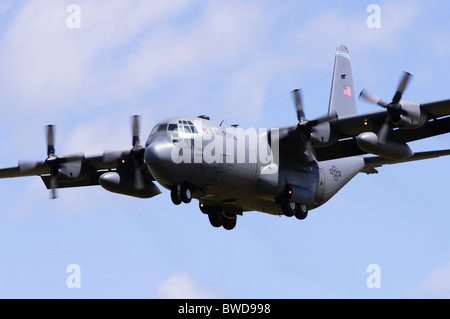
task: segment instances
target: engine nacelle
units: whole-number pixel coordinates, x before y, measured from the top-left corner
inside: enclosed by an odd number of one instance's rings
[[[387,141],[383,143],[379,143],[378,137],[375,133],[371,132],[365,132],[358,135],[356,139],[357,144],[360,149],[366,152],[378,155],[386,158],[393,159],[405,159],[411,157],[413,153],[409,146],[405,143],[394,141]]]
[[[338,140],[338,136],[334,133],[332,128],[330,124],[330,122],[324,122],[317,125],[312,129],[311,136],[311,141],[313,145],[319,147],[323,147],[332,144]]]
[[[396,126],[400,128],[409,129],[420,127],[424,125],[428,119],[426,115],[422,112],[419,104],[414,102],[408,101],[401,101],[401,110],[407,114],[401,114],[396,118],[392,117],[392,123]]]
[[[105,189],[111,192],[141,198],[149,198],[157,195],[161,193],[159,189],[153,182],[149,181],[144,181],[144,188],[140,189],[136,189],[134,185],[134,179],[130,177],[125,174],[120,174],[116,172],[109,172],[102,174],[99,178],[99,184]]]
[[[71,161],[61,164],[58,170],[58,178],[69,179],[77,179],[87,174],[82,174],[82,171],[83,163],[81,159],[73,162]]]
[[[288,144],[295,145],[309,141],[316,147],[324,147],[334,143],[338,141],[339,137],[333,129],[329,121],[318,124],[312,127],[310,134],[305,133],[303,134],[297,129],[294,127],[284,127],[279,129],[276,137],[271,135],[270,131],[268,135],[269,144],[270,146],[272,142],[276,143],[275,139],[282,141]]]

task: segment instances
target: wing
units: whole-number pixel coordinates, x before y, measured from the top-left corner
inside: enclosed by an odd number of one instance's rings
[[[321,118],[316,120],[308,120],[304,118],[303,106],[299,90],[294,91],[295,102],[299,123],[295,126],[279,128],[279,145],[281,153],[304,152],[313,149],[316,159],[321,161],[366,154],[356,143],[356,137],[364,132],[372,132],[376,134],[377,142],[373,139],[369,142],[377,148],[387,151],[376,153],[383,156],[391,152],[387,149],[395,150],[398,145],[405,146],[406,152],[396,157],[402,157],[410,151],[405,143],[450,132],[450,99],[434,101],[420,104],[412,101],[402,101],[402,96],[412,76],[409,72],[404,72],[390,103],[385,102],[375,95],[364,90],[360,93],[360,97],[385,109],[357,115],[350,58],[347,48],[343,45],[339,45],[336,51],[328,117]],[[371,147],[365,150],[375,150]],[[373,136],[371,133],[365,136]]]
[[[377,173],[379,172],[375,169],[382,166],[387,165],[401,163],[414,161],[427,159],[450,155],[450,149],[445,150],[433,151],[416,153],[409,158],[401,160],[392,160],[377,156],[369,157],[364,157],[365,164],[365,168],[361,172],[369,174]]]
[[[316,157],[319,161],[367,154],[358,147],[354,138],[363,132],[374,131],[376,132],[384,123],[388,115],[387,110],[382,110],[374,112],[349,116],[335,120],[330,122],[330,132],[336,136],[336,142],[325,146],[318,145],[314,145]],[[423,125],[411,129],[391,128],[389,133],[392,138],[405,143],[439,135],[450,132],[450,100],[441,100],[439,101],[420,104],[420,109],[428,120]]]
[[[45,161],[19,163],[18,166],[2,168],[0,170],[0,178],[10,178],[32,176],[40,176],[47,188],[51,190],[53,189],[100,185],[102,175],[108,173],[114,173],[121,177],[116,185],[102,185],[107,190],[122,194],[144,198],[152,197],[160,193],[158,187],[153,183],[154,179],[146,165],[135,166],[136,161],[130,153],[130,149],[125,151],[111,152],[105,154],[85,157],[83,154],[64,156],[57,156],[59,163],[53,182],[52,169]]]
[[[414,131],[418,132],[420,128],[425,128],[421,131],[430,131],[427,133],[424,132],[415,136],[412,136],[408,133],[409,137],[397,133],[397,138],[404,142],[408,142],[422,138],[429,137],[448,132],[450,128],[445,128],[447,122],[445,121],[441,122],[440,120],[450,115],[450,99],[448,100],[444,100],[420,104],[420,109],[427,118],[428,120],[424,126],[411,130],[400,130],[401,132],[409,132]],[[359,135],[360,133],[369,131],[380,127],[389,113],[384,110],[374,112],[347,116],[330,123],[334,131],[340,135],[340,138],[351,137]]]
[[[52,198],[56,197],[55,189],[60,188],[100,185],[111,192],[142,198],[150,198],[160,193],[159,188],[153,183],[154,179],[144,163],[144,153],[145,149],[141,146],[138,134],[139,128],[138,116],[134,116],[132,120],[133,130],[133,146],[131,150],[108,152],[99,155],[86,157],[82,154],[64,155],[56,155],[54,145],[54,129],[52,125],[47,126],[47,157],[45,161],[27,162],[22,162],[13,167],[0,168],[0,178],[10,178],[28,176],[40,176],[47,188],[52,191]]]

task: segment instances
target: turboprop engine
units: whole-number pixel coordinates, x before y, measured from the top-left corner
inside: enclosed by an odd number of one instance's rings
[[[405,143],[400,142],[391,140],[387,140],[383,142],[379,142],[379,138],[376,133],[370,132],[365,132],[358,135],[356,139],[357,144],[359,148],[366,152],[378,155],[386,158],[393,159],[405,159],[411,157],[413,153],[409,146]]]
[[[130,196],[141,198],[149,198],[157,195],[161,193],[159,189],[153,182],[145,180],[140,187],[136,187],[134,177],[133,175],[122,174],[115,172],[106,172],[100,176],[99,180],[99,184],[105,189],[111,192],[117,193]]]
[[[386,119],[379,129],[377,133],[371,132],[365,132],[360,134],[356,139],[357,144],[359,148],[366,152],[378,155],[391,159],[403,159],[408,158],[414,154],[409,146],[405,143],[397,141],[389,137],[391,130],[395,127],[402,129],[412,129],[423,126],[427,120],[427,115],[421,109],[420,104],[414,102],[404,101],[400,101],[403,93],[411,77],[411,73],[405,72],[399,84],[395,95],[390,103],[385,102],[375,95],[363,90],[360,95],[363,99],[381,106],[387,110],[387,115]]]
[[[103,173],[98,180],[99,184],[105,189],[111,192],[141,198],[149,198],[161,193],[159,189],[152,181],[145,177],[141,169],[144,164],[143,156],[145,149],[140,145],[139,130],[139,117],[135,115],[132,119],[132,143],[133,147],[130,151],[110,152],[105,152],[103,155],[103,161],[109,163],[116,163],[116,171],[111,171]]]

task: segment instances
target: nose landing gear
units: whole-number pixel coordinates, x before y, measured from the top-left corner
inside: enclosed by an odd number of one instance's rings
[[[172,187],[171,192],[171,197],[173,204],[178,205],[182,203],[190,203],[192,199],[192,192],[191,188],[187,185],[185,184],[181,184],[183,185],[179,185]]]

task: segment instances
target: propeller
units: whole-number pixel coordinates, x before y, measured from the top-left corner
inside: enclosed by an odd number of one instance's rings
[[[54,125],[47,125],[47,157],[45,161],[46,166],[49,168],[50,174],[50,182],[51,198],[53,199],[57,198],[56,191],[57,185],[56,176],[58,175],[61,162],[60,158],[55,155],[54,140]]]
[[[132,123],[132,149],[129,151],[110,151],[104,152],[103,157],[103,161],[106,163],[111,163],[116,162],[121,160],[123,164],[124,163],[130,161],[132,164],[134,172],[133,171],[134,181],[134,188],[138,190],[145,188],[144,177],[142,173],[141,168],[144,163],[144,154],[145,150],[140,144],[139,132],[140,130],[140,118],[137,114],[131,117]]]
[[[140,125],[139,122],[140,117],[137,115],[132,116],[132,136],[133,134],[132,143],[133,147],[130,152],[130,155],[134,162],[134,170],[135,168],[134,177],[134,185],[136,189],[142,189],[145,187],[144,182],[144,178],[142,172],[140,168],[144,163],[144,159],[143,161],[145,149],[140,145],[139,132]]]
[[[49,182],[47,186],[51,191],[51,199],[57,198],[56,189],[58,187],[57,180],[57,176],[62,173],[64,176],[64,172],[61,172],[61,164],[77,162],[82,165],[81,161],[84,159],[84,154],[81,153],[69,155],[57,156],[55,153],[54,140],[55,142],[55,127],[52,125],[46,125],[47,158],[43,161],[21,161],[18,166],[19,172],[26,176],[27,174],[34,175],[45,175],[50,174]]]
[[[292,92],[297,113],[298,122],[297,129],[296,129],[305,145],[305,148],[309,151],[310,155],[314,156],[314,151],[312,146],[310,142],[312,132],[314,127],[322,123],[330,121],[337,118],[337,113],[330,113],[329,115],[313,120],[305,119],[305,113],[303,109],[303,105],[301,93],[301,89],[296,89],[292,91]]]
[[[392,123],[400,122],[401,115],[407,115],[408,113],[404,110],[402,108],[400,101],[405,90],[412,76],[409,72],[404,72],[392,101],[388,103],[382,100],[377,96],[371,93],[366,90],[361,90],[360,97],[370,102],[378,105],[387,109],[388,115],[385,121],[380,128],[378,134],[378,138],[380,143],[384,143],[390,130],[392,129]]]

